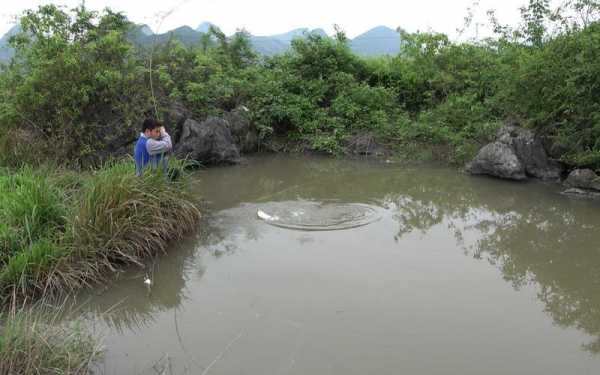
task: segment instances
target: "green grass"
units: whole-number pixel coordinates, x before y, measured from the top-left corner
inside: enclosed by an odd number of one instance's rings
[[[104,281],[118,268],[132,264],[142,265],[144,259],[166,250],[169,241],[179,238],[195,227],[200,217],[198,198],[192,193],[190,177],[184,174],[176,181],[171,181],[162,173],[148,173],[136,178],[132,162],[114,162],[92,172],[78,173],[54,167],[0,169],[0,304],[0,375],[17,374],[87,374],[90,370],[90,364],[100,357],[99,340],[77,324],[63,324],[58,314],[31,308],[16,310],[17,303],[39,299],[46,300],[87,285]]]
[[[140,177],[135,176],[131,162],[117,162],[105,166],[97,171],[78,175],[74,173],[55,169],[35,169],[23,167],[13,171],[0,170],[0,300],[17,297],[48,296],[72,291],[80,287],[104,280],[111,271],[128,264],[142,265],[143,259],[165,250],[169,241],[179,238],[192,229],[199,220],[198,199],[191,193],[189,177],[185,176],[177,181],[170,181],[161,173],[147,173]]]
[[[98,337],[94,336],[78,322],[69,323],[62,323],[58,312],[49,312],[49,308],[41,309],[25,308],[0,314],[0,375],[27,374],[88,374],[90,370],[90,365],[101,357],[102,350]]]
[[[14,173],[4,171],[0,176],[0,250],[0,286],[4,287],[10,285],[11,289],[25,292],[29,285],[41,285],[41,278],[64,251],[59,244],[61,235],[64,231],[67,219],[67,208],[64,203],[65,197],[61,189],[53,184],[46,170],[34,170],[29,167],[25,167]]]

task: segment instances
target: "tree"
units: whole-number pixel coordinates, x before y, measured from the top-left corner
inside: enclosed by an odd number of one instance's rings
[[[58,147],[51,148],[56,157],[79,164],[91,162],[101,157],[100,153],[124,145],[131,137],[135,137],[135,128],[147,105],[147,93],[139,88],[145,87],[143,70],[138,68],[144,65],[136,60],[132,46],[125,37],[131,25],[122,14],[107,9],[100,13],[89,10],[83,6],[68,11],[54,5],[44,5],[35,10],[27,10],[21,18],[22,32],[10,40],[17,53],[14,62],[3,75],[3,110],[0,114],[4,122],[33,131],[34,137],[46,138]]]
[[[522,30],[523,35],[526,41],[535,47],[540,47],[543,45],[547,30],[546,21],[548,20],[551,13],[549,2],[549,0],[529,0],[529,5],[520,9],[521,13],[521,17],[524,23]]]

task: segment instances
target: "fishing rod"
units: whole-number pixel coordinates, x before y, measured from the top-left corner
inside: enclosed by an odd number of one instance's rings
[[[175,11],[186,3],[191,0],[182,0],[176,5],[172,8],[167,11],[163,12],[159,12],[155,14],[156,19],[158,23],[155,28],[154,36],[152,41],[149,58],[149,81],[151,97],[153,104],[155,116],[157,120],[159,117],[158,106],[154,87],[153,76],[153,61],[155,48],[157,43],[160,30],[165,20],[175,12]]]

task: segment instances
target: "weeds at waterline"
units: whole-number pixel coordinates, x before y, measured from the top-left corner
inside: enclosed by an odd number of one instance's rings
[[[37,308],[31,307],[13,308],[6,312],[0,314],[0,375],[27,374],[89,374],[92,364],[103,356],[99,338],[89,333],[87,329],[77,322],[68,324],[60,322],[65,318],[61,314],[64,307],[54,308],[39,304]]]

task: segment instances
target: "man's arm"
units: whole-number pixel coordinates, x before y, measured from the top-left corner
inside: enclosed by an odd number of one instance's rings
[[[172,148],[172,143],[170,135],[166,131],[162,130],[162,135],[160,140],[148,139],[146,145],[147,150],[150,155],[154,155],[164,153],[170,151]]]

